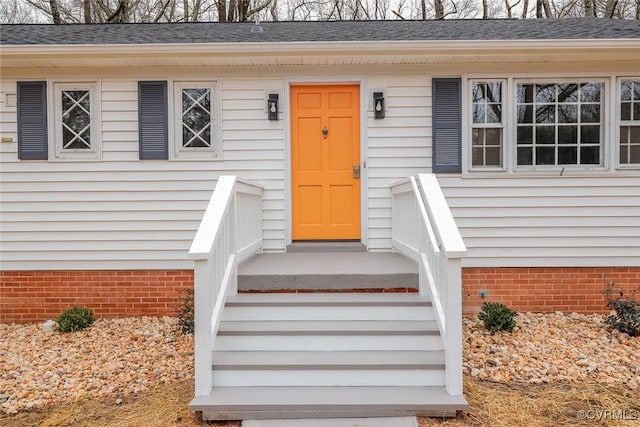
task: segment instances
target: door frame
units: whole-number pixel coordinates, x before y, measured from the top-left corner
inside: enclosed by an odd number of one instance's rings
[[[284,111],[285,143],[285,218],[285,248],[292,243],[292,228],[293,224],[292,203],[292,175],[291,128],[292,124],[290,102],[290,86],[317,85],[327,86],[352,85],[358,85],[360,94],[360,162],[361,170],[360,197],[361,233],[360,242],[368,247],[368,205],[367,201],[368,187],[368,169],[364,167],[367,156],[367,144],[366,125],[368,104],[366,95],[367,93],[366,78],[362,76],[317,76],[285,76],[284,98],[281,107]]]

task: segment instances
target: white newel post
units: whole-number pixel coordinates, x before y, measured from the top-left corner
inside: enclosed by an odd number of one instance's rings
[[[206,396],[210,394],[213,386],[212,351],[222,315],[227,295],[237,294],[237,265],[240,260],[245,259],[262,250],[262,186],[249,181],[239,180],[234,176],[220,176],[189,251],[189,258],[194,261],[195,379],[195,396]]]
[[[392,243],[394,249],[415,260],[419,267],[419,294],[430,296],[445,349],[445,388],[450,395],[463,395],[462,354],[462,258],[466,256],[467,250],[436,176],[432,174],[419,174],[417,178],[412,177],[391,185],[392,201]]]
[[[461,258],[452,258],[447,260],[446,274],[448,282],[445,310],[446,314],[446,321],[445,356],[446,360],[445,369],[446,386],[447,392],[451,395],[460,395],[463,393],[462,354],[462,291],[461,268]]]
[[[212,284],[213,280],[211,269],[211,264],[207,258],[194,260],[194,319],[196,327],[194,332],[195,346],[194,350],[195,352],[194,368],[195,372],[195,396],[207,396],[211,392],[212,386],[212,340],[211,319],[215,297]]]

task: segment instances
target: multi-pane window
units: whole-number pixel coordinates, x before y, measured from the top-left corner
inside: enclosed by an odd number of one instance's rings
[[[62,113],[62,149],[67,150],[71,149],[86,150],[91,150],[91,96],[89,90],[72,90],[66,91],[61,91]]]
[[[619,159],[620,165],[640,164],[640,78],[633,80],[622,80],[620,86],[620,112],[619,141],[620,155]]]
[[[481,82],[473,82],[471,87],[472,105],[472,123],[471,138],[472,142],[471,155],[472,167],[501,167],[503,156],[503,119],[502,82],[498,81]]]
[[[83,159],[99,157],[98,145],[99,141],[97,129],[98,121],[96,117],[96,94],[95,85],[60,83],[55,85],[55,149],[56,157],[63,158],[78,158]]]
[[[544,165],[559,166],[578,165],[590,166],[603,164],[603,113],[604,83],[578,81],[559,83],[516,83],[516,146],[517,166],[533,166]]]
[[[208,152],[217,157],[215,129],[215,84],[210,82],[176,82],[175,87],[175,101],[176,107],[175,111],[176,127],[176,156],[183,156],[187,153]]]

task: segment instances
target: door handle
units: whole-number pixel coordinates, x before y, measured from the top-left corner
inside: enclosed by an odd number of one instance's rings
[[[353,167],[353,178],[355,179],[359,179],[360,177],[360,165],[358,164],[354,164]]]
[[[322,134],[325,139],[327,138],[329,132],[326,126],[321,130]]]

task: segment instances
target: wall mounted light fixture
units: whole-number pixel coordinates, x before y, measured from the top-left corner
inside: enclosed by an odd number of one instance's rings
[[[267,105],[268,117],[269,120],[278,120],[278,103],[279,95],[276,93],[270,93],[268,97]]]
[[[385,107],[384,92],[373,92],[373,96],[374,118],[377,119],[383,119],[385,116]]]
[[[254,25],[251,27],[250,32],[253,33],[262,33],[264,30],[262,26],[261,26],[258,18],[256,18]]]

